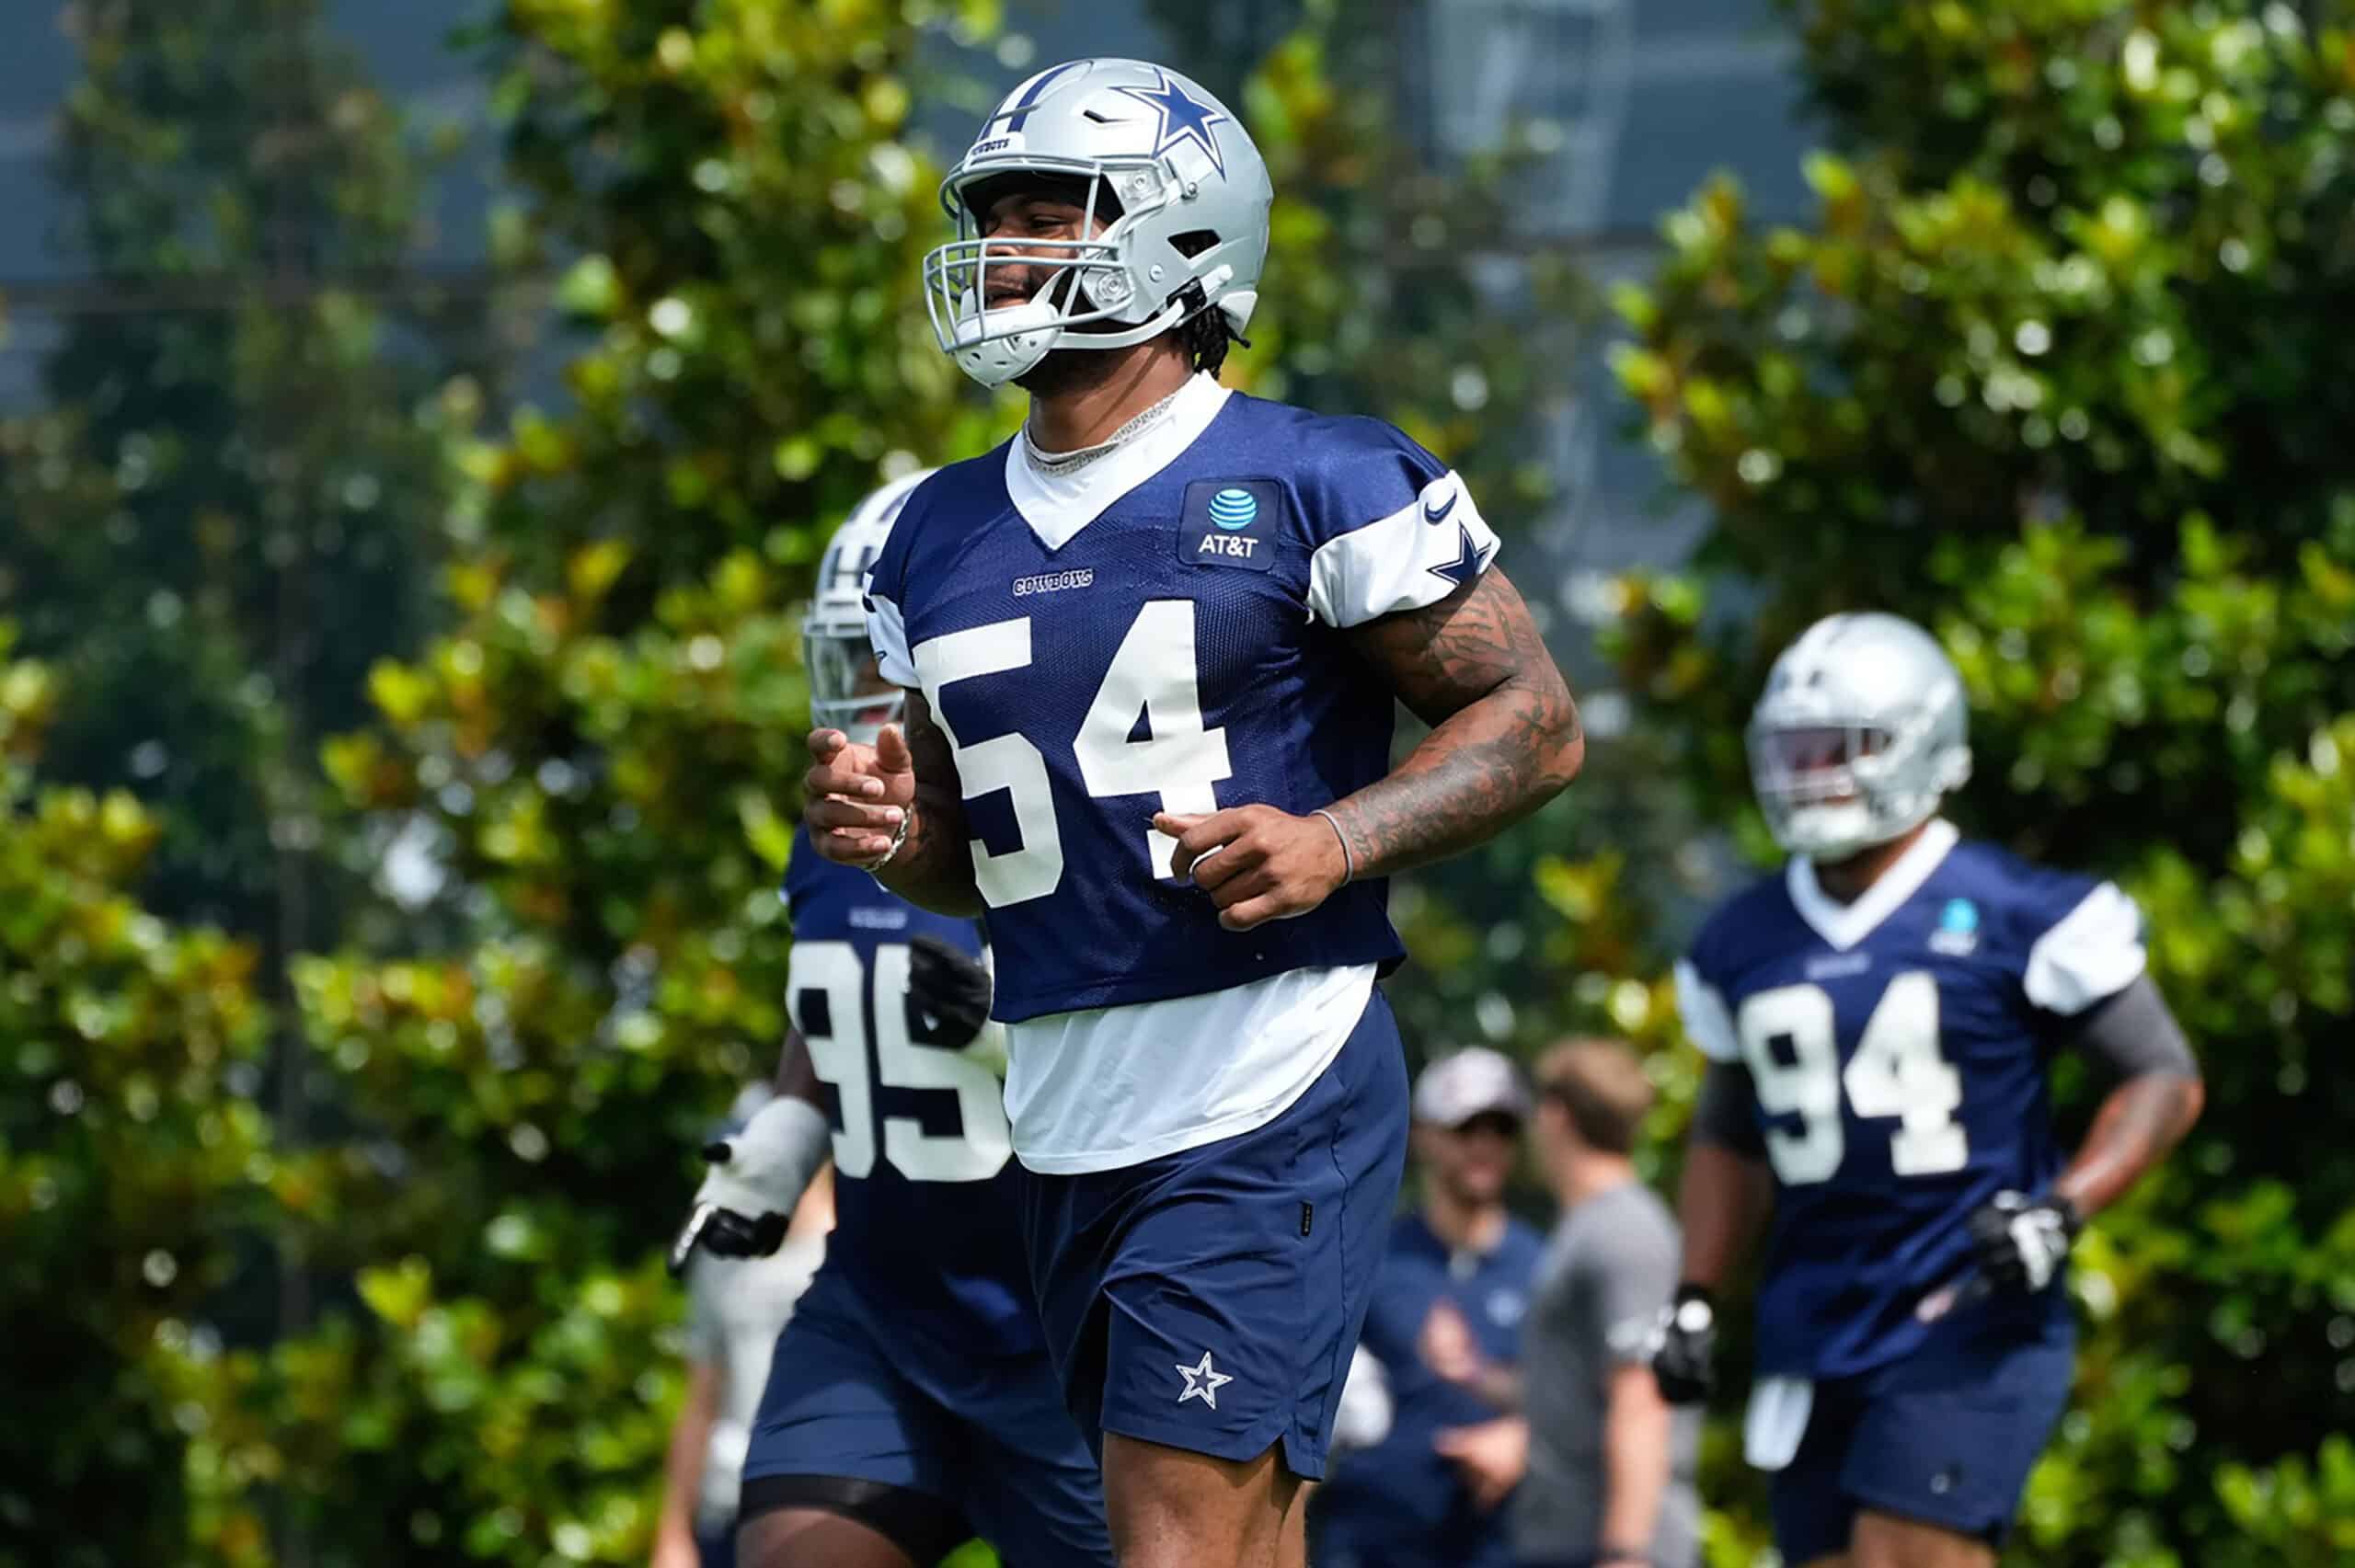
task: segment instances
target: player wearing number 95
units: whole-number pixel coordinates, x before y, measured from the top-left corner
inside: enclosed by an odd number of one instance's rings
[[[2139,911],[2114,884],[2033,867],[1959,834],[1936,813],[1970,771],[1959,677],[1930,635],[1894,615],[1837,614],[1811,626],[1775,664],[1747,735],[1758,800],[1789,864],[1716,912],[1675,972],[1685,1029],[1708,1059],[1683,1182],[1683,1284],[1663,1320],[1653,1365],[1666,1397],[1687,1402],[1709,1391],[1714,1298],[1771,1207],[1774,1224],[1755,1309],[1758,1371],[1745,1438],[1751,1463],[1772,1471],[1775,1543],[1793,1568],[1988,1568],[2066,1399],[2074,1345],[2062,1268],[2076,1230],[2174,1147],[2198,1116],[2203,1092],[2191,1052],[2145,970]],[[2066,1165],[2050,1126],[2047,1066],[2057,1049],[2086,1051],[2120,1080]]]
[[[673,1253],[674,1267],[698,1244],[729,1254],[772,1252],[808,1180],[831,1154],[835,1168],[837,1220],[823,1262],[774,1355],[743,1467],[738,1558],[749,1568],[926,1568],[971,1535],[988,1539],[1010,1568],[1109,1568],[1111,1559],[1097,1464],[1065,1410],[1046,1351],[1015,1218],[1008,1130],[1002,1106],[1003,1031],[986,1022],[991,985],[973,923],[917,910],[861,873],[822,859],[798,833],[782,888],[794,927],[787,997],[792,1023],[774,1098],[717,1156]],[[814,715],[867,740],[902,711],[900,692],[879,679],[866,634],[859,586],[919,474],[890,485],[856,508],[821,559],[816,595],[804,628]]]
[[[813,735],[807,815],[820,850],[932,910],[983,917],[996,958],[995,1015],[1010,1028],[1007,1092],[1030,1267],[1069,1407],[1100,1446],[1113,1542],[1126,1568],[1210,1568],[1299,1561],[1302,1483],[1317,1479],[1403,1165],[1408,1115],[1400,1041],[1374,982],[1403,956],[1385,912],[1386,878],[1480,842],[1565,787],[1582,755],[1571,696],[1493,555],[1496,540],[1458,476],[1400,432],[1373,419],[1325,418],[1222,389],[1216,371],[1253,312],[1268,236],[1269,177],[1242,125],[1200,86],[1151,63],[1094,59],[1043,70],[1001,102],[942,189],[959,232],[925,264],[940,344],[975,379],[1031,393],[1025,430],[988,455],[945,469],[913,495],[867,583],[882,674],[908,689],[906,727],[866,747],[830,730]],[[1434,727],[1395,771],[1389,749],[1399,700]]]

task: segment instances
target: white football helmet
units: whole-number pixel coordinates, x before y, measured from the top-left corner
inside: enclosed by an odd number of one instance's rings
[[[1757,797],[1775,841],[1789,853],[1833,862],[1901,836],[1936,814],[1944,795],[1965,783],[1970,768],[1966,704],[1959,676],[1935,638],[1917,625],[1890,613],[1839,613],[1815,623],[1775,660],[1747,731],[1746,741]]]
[[[853,741],[871,745],[883,725],[900,722],[905,704],[899,689],[882,687],[874,673],[875,656],[867,632],[863,585],[910,494],[936,470],[925,469],[894,480],[861,500],[833,535],[819,563],[816,591],[803,623],[805,667],[810,686],[812,723],[843,730]]]
[[[1068,61],[1029,77],[999,104],[941,186],[941,203],[957,223],[957,238],[931,252],[924,264],[927,304],[939,344],[973,379],[993,387],[1028,372],[1055,349],[1114,349],[1147,341],[1202,309],[1217,308],[1238,337],[1251,318],[1268,244],[1272,187],[1265,163],[1242,126],[1213,96],[1189,79],[1158,65],[1125,59]],[[1102,232],[1079,240],[982,239],[978,221],[1006,176],[1046,176],[1072,181],[1088,218],[1082,234],[1109,219]],[[989,267],[1037,269],[1056,274],[1018,303],[987,306]]]

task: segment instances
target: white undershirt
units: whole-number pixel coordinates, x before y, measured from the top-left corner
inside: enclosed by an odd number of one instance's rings
[[[1042,1016],[1009,1024],[1005,1104],[1017,1153],[1026,1167],[1043,1173],[1068,1174],[1120,1168],[1253,1130],[1281,1116],[1329,1068],[1371,1000],[1375,966],[1299,968],[1212,992]]]

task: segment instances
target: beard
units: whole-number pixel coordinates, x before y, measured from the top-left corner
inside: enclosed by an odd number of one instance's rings
[[[1034,368],[1014,379],[1014,383],[1035,397],[1054,398],[1083,393],[1105,384],[1128,358],[1120,350],[1058,349],[1050,351]]]
[[[1087,392],[1107,383],[1129,356],[1119,349],[1053,349],[1035,367],[1014,379],[1013,383],[1037,397],[1055,398]],[[1095,307],[1074,273],[1064,273],[1046,284],[1046,296],[1059,304],[1067,299],[1072,314],[1091,312]],[[1068,329],[1077,335],[1110,335],[1126,329],[1124,324],[1107,319],[1077,325]]]

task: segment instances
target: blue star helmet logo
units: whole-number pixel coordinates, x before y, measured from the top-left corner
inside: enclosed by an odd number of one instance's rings
[[[1229,117],[1212,105],[1192,98],[1181,86],[1157,67],[1158,89],[1121,86],[1116,90],[1156,109],[1161,119],[1152,156],[1158,157],[1181,142],[1191,140],[1200,146],[1223,177],[1224,174],[1223,153],[1211,127],[1229,120]]]

